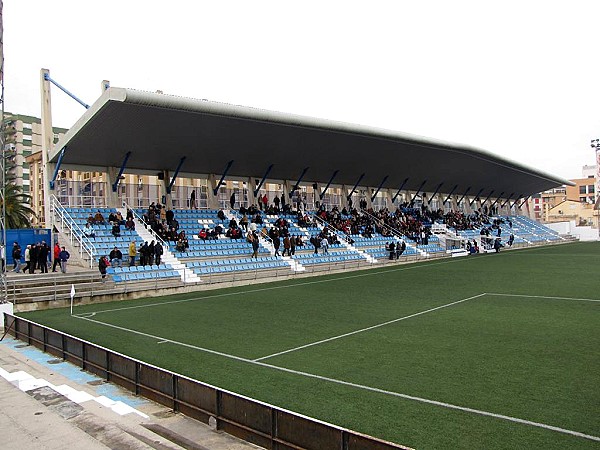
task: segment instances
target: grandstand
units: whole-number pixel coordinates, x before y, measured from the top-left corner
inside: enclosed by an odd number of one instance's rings
[[[476,148],[396,132],[217,103],[113,87],[106,83],[103,94],[47,154],[44,176],[47,224],[58,229],[62,242],[68,241],[81,263],[83,274],[53,279],[53,293],[43,292],[36,296],[24,285],[32,279],[10,280],[17,310],[24,311],[67,305],[73,298],[67,286],[76,285],[75,304],[183,293],[213,287],[232,286],[372,268],[461,256],[470,259],[475,247],[482,252],[559,244],[571,240],[528,218],[524,206],[529,195],[569,182]],[[89,196],[71,195],[68,182],[64,195],[53,189],[62,169],[103,173],[96,194]],[[159,193],[156,199],[143,198],[135,190],[121,189],[120,182],[126,173],[156,176],[161,183],[150,190]],[[97,270],[98,259],[116,248],[123,254],[123,263],[107,268],[108,280],[101,280]],[[114,232],[114,224],[88,221],[94,214],[132,216],[133,227]],[[150,258],[140,264],[140,248],[151,243],[160,243],[163,251],[159,262]],[[189,195],[197,190],[204,206],[197,209]],[[259,242],[256,254],[247,236],[255,231]],[[136,264],[128,264],[130,244],[136,249]],[[285,239],[294,239],[295,245],[283,253]],[[289,448],[308,448],[296,443]],[[89,222],[94,235],[85,230]],[[261,208],[263,196],[269,199]]]

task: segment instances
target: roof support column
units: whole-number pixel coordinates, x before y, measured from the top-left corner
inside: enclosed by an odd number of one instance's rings
[[[214,186],[213,191],[213,193],[216,197],[219,189],[223,183],[226,176],[232,165],[234,161],[235,160],[230,160],[227,164],[221,177],[218,183]]]
[[[496,190],[491,190],[487,197],[486,198],[481,204],[482,208],[485,205],[490,198],[491,196],[495,191]]]
[[[477,209],[481,208],[481,204],[479,196],[480,196],[481,192],[483,192],[483,188],[481,188],[470,203],[469,202],[469,206],[472,206],[474,202],[477,202],[476,205],[475,209]]]
[[[305,167],[302,172],[294,186],[293,186],[289,192],[289,198],[291,199],[294,191],[298,190],[299,186],[305,175],[309,169],[309,167]]]
[[[60,168],[66,149],[66,147],[63,147],[59,155],[58,160],[54,169],[54,172],[52,178],[49,182],[49,189],[54,190],[56,178],[57,178]]]
[[[443,184],[443,182],[436,187],[436,188],[434,192],[430,197],[428,201],[428,204],[432,204],[431,203],[434,197],[438,194],[439,190]]]
[[[292,200],[292,196],[288,193],[292,192],[292,185],[290,180],[283,180],[282,192],[280,198],[281,196],[281,210],[287,204],[291,211],[291,208],[293,207]]]
[[[181,158],[179,163],[168,186],[167,187],[167,195],[170,196],[172,188],[183,164],[186,158],[185,156]]]
[[[397,191],[395,195],[394,195],[391,200],[393,204],[394,203],[399,195],[406,184],[410,178],[406,177],[399,189]]]
[[[427,181],[428,180],[424,180],[419,187],[413,196],[410,202],[410,206],[412,207],[416,198],[419,194],[421,191],[421,190]]]
[[[529,200],[530,196],[529,196],[527,197],[526,197],[522,203],[518,206],[519,211],[528,200]]]
[[[492,209],[497,203],[500,199],[504,193],[504,191],[502,191],[496,199],[490,206],[490,212]]]
[[[257,186],[254,191],[254,196],[258,195],[259,191],[263,184],[273,167],[273,164],[271,164],[266,170],[261,180]],[[233,161],[229,162],[232,163]]]
[[[172,209],[173,206],[170,193],[168,191],[168,181],[170,176],[168,170],[163,170],[158,174],[159,184],[159,195],[158,202],[165,206],[168,209]]]
[[[322,201],[327,191],[337,174],[338,174],[339,170],[335,170],[329,180],[327,184],[323,190],[319,195],[320,201]]]
[[[509,215],[510,213],[510,208],[505,208],[506,205],[509,204],[511,199],[514,194],[514,192],[509,195],[509,197],[499,206],[499,210],[504,212],[505,215]]]
[[[465,191],[461,197],[456,203],[457,203],[457,210],[463,200],[471,189],[471,186],[469,186]],[[463,207],[463,212],[467,212],[467,206],[470,206],[468,200]]]
[[[515,200],[509,207],[509,209],[511,212],[512,214],[512,210],[519,201],[523,198],[523,194],[520,194]]]
[[[386,175],[380,183],[379,185],[371,197],[371,202],[375,202],[374,201],[381,188],[385,182],[388,178],[388,175]]]
[[[113,183],[111,184],[112,192],[117,192],[118,185],[120,181],[122,175],[126,167],[126,165],[131,154],[131,151],[130,151],[126,153],[120,169]]]
[[[254,193],[256,189],[256,179],[253,177],[248,177],[246,183],[247,183],[248,203],[248,207],[252,205],[258,206],[256,196]]]
[[[107,184],[110,188],[106,189],[106,195],[107,207],[112,208],[119,208],[122,206],[119,200],[119,196],[116,187],[113,191],[113,187],[118,185],[119,177],[119,169],[115,167],[106,167],[106,178]]]
[[[221,209],[218,201],[218,189],[219,188],[215,189],[218,184],[216,178],[216,174],[208,174],[207,183],[208,183],[207,188],[207,204],[209,209]]]
[[[457,189],[458,185],[455,185],[448,195],[446,197],[442,202],[443,205],[445,205],[452,196],[456,189]]]
[[[365,175],[365,173],[362,173],[359,177],[349,194],[346,195],[346,200],[348,203],[349,204],[351,200],[352,196],[356,190],[359,184],[362,180]],[[344,187],[344,193],[347,193],[346,189]]]

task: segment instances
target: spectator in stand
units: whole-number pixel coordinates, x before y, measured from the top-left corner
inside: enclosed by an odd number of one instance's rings
[[[222,221],[226,220],[226,217],[223,210],[221,209],[220,209],[217,214],[217,217]]]
[[[99,259],[99,263],[98,265],[99,271],[101,275],[102,282],[105,282],[106,272],[107,274],[107,268],[109,264],[108,258],[105,256],[101,256]]]
[[[135,229],[135,223],[133,219],[134,218],[128,218],[126,222],[125,223],[125,229],[128,231],[134,231]]]
[[[279,208],[280,200],[278,196],[276,194],[273,200],[275,208],[276,211],[279,212]]]
[[[323,254],[328,254],[328,251],[329,243],[326,237],[323,237],[321,241],[321,246],[323,249]]]
[[[95,239],[95,231],[91,225],[90,222],[87,222],[83,230],[83,235],[89,239]]]
[[[153,239],[148,247],[148,253],[149,265],[153,265],[154,264],[155,248],[155,242]]]
[[[263,207],[263,211],[267,212],[268,202],[268,198],[266,194],[264,194],[262,199]]]
[[[196,193],[193,189],[190,195],[190,209],[197,209],[196,197]]]
[[[94,217],[94,223],[99,225],[103,225],[105,224],[105,220],[101,212],[98,210]]]
[[[163,254],[163,248],[160,242],[161,241],[157,241],[154,247],[155,264],[158,265],[162,264],[161,263],[161,259]]]
[[[247,239],[248,242],[251,243],[253,252],[251,258],[258,258],[259,240],[258,236],[255,231],[250,231],[252,232],[248,232]]]
[[[406,249],[406,244],[404,240],[401,240],[396,246],[396,259],[400,259],[398,258],[403,254]]]
[[[235,199],[236,201],[235,195],[235,191],[233,191],[230,197],[230,209],[233,210],[235,205]]]
[[[61,270],[62,274],[67,272],[67,264],[69,257],[70,259],[70,255],[69,253],[64,246],[63,246],[60,251],[59,256]]]
[[[286,234],[283,240],[283,245],[284,249],[282,253],[282,256],[286,256],[286,251],[289,257],[290,255],[291,257],[291,248],[290,237],[287,235]]]
[[[125,221],[122,216],[121,212],[117,211],[116,216],[116,222],[121,225],[124,225],[125,223]]]
[[[122,265],[122,260],[123,256],[121,251],[115,246],[111,252],[110,252],[109,256],[112,268],[113,267],[121,267]]]
[[[54,264],[53,262],[52,272],[56,272],[57,265],[58,266],[60,266],[60,260],[59,255],[61,250],[58,242],[56,242],[53,250]]]
[[[135,260],[137,251],[136,250],[136,244],[134,240],[132,240],[129,245],[128,249],[129,263],[129,267],[135,266]]]
[[[208,229],[204,228],[200,230],[198,234],[198,237],[204,241],[206,241],[208,234],[207,230]]]
[[[395,253],[396,247],[394,243],[395,242],[391,242],[386,245],[387,249],[389,252],[389,260],[393,260],[395,256]]]
[[[93,215],[90,213],[87,219],[87,220],[86,224],[87,223],[91,225],[93,225],[95,223],[95,219]]]
[[[259,195],[258,199],[257,200],[258,204],[258,208],[262,211],[263,205],[263,199],[262,195]]]
[[[514,242],[514,235],[511,233],[507,242],[508,246],[511,247]]]
[[[113,224],[112,228],[111,233],[114,237],[120,237],[120,227],[119,222],[115,221]]]
[[[140,266],[145,266],[146,264],[147,252],[148,244],[147,242],[143,242],[140,246],[138,251],[139,251]]]
[[[295,255],[296,241],[296,237],[292,235],[289,240],[290,240],[290,256],[291,256]]]
[[[244,230],[246,233],[248,230],[248,218],[246,214],[244,214],[240,221],[240,225]]]

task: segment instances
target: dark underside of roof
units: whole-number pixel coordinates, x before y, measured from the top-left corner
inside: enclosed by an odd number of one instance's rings
[[[494,191],[493,197],[524,196],[564,184],[563,180],[471,147],[385,132],[358,126],[354,129],[336,126],[337,122],[287,120],[285,115],[279,120],[259,114],[226,114],[221,112],[184,109],[108,100],[59,143],[66,146],[63,164],[82,166],[120,167],[127,152],[131,152],[126,168],[154,172],[165,170],[174,171],[184,156],[182,171],[188,173],[221,175],[229,161],[234,160],[227,176],[262,178],[269,166],[273,165],[267,179],[296,181],[305,167],[309,168],[302,181],[327,183],[335,172],[334,184],[352,187],[364,172],[360,185],[376,187],[386,178],[382,188],[398,189],[408,179],[403,189],[417,190],[425,180],[422,189],[431,193],[439,187],[441,193],[454,192],[461,195],[468,187],[471,196],[483,189],[482,196]]]

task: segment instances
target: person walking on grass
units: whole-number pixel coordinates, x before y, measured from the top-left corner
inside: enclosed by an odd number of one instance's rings
[[[60,251],[59,256],[61,270],[62,274],[67,272],[67,262],[70,257],[69,253],[64,246],[63,246]]]

